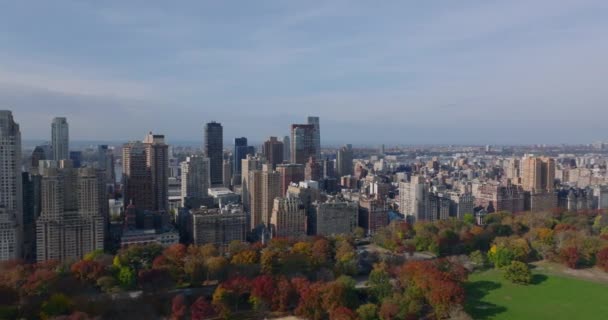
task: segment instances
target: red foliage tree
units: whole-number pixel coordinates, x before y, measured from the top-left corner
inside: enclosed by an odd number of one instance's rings
[[[276,283],[276,293],[273,297],[273,310],[280,311],[287,311],[291,306],[291,305],[296,303],[298,298],[297,293],[292,285],[288,279],[282,276]]]
[[[210,319],[216,314],[212,306],[205,298],[201,296],[190,306],[191,312],[191,320],[199,320]]]
[[[97,261],[91,260],[81,260],[71,265],[71,271],[78,280],[85,281],[89,281],[96,282],[99,278],[103,276],[105,272],[105,268],[104,265]]]
[[[565,265],[569,267],[570,268],[575,269],[579,266],[580,258],[580,254],[577,247],[572,246],[571,247],[567,247],[560,250],[560,256]]]
[[[332,310],[329,315],[329,319],[332,320],[357,320],[358,318],[357,314],[355,312],[348,308],[344,307],[339,307]]]
[[[420,290],[426,300],[433,308],[437,317],[439,318],[446,315],[451,308],[463,304],[465,299],[465,293],[462,284],[466,279],[467,275],[466,269],[459,264],[452,263],[445,259],[439,259],[431,261],[419,261],[411,262],[406,264],[398,270],[398,277],[403,288],[412,286]]]
[[[180,294],[180,295],[175,296],[172,300],[172,310],[171,319],[174,320],[178,320],[183,319],[186,314],[187,308],[184,296]]]
[[[608,247],[606,247],[602,249],[596,254],[596,262],[597,266],[601,268],[605,271],[608,272]]]
[[[258,304],[263,304],[268,307],[272,307],[273,302],[273,298],[276,293],[276,287],[274,281],[270,276],[266,275],[262,275],[255,278],[251,281],[251,296],[256,300]]]

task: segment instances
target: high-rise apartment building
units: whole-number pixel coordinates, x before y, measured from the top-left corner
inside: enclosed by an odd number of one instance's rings
[[[210,181],[212,186],[222,186],[223,184],[223,128],[221,124],[216,122],[210,122],[205,125],[204,149],[206,157],[208,157],[210,161]]]
[[[521,178],[522,188],[530,193],[529,205],[527,203],[528,210],[535,211],[549,210],[557,207],[557,196],[554,185],[555,179],[555,159],[547,157],[524,157],[521,162]]]
[[[306,236],[306,228],[307,218],[305,208],[298,198],[276,198],[275,197],[270,222],[270,226],[272,237],[284,237],[297,238]]]
[[[265,157],[274,170],[277,165],[283,162],[283,153],[284,146],[282,141],[278,141],[277,137],[271,137],[264,142],[263,148],[263,152]]]
[[[209,173],[209,159],[200,155],[194,155],[186,158],[181,164],[181,190],[182,206],[186,208],[188,203],[200,203],[202,199],[208,196],[208,190],[210,186]]]
[[[144,140],[144,142],[131,142],[123,145],[123,173],[124,195],[124,203],[125,207],[132,203],[138,210],[161,211],[168,212],[168,147],[165,143],[163,135],[155,135],[150,133]]]
[[[288,188],[291,183],[298,183],[304,180],[305,169],[303,165],[299,164],[279,164],[276,169],[281,175],[281,196],[285,196]]]
[[[307,123],[313,125],[314,127],[313,139],[313,143],[315,151],[315,158],[318,160],[322,159],[321,158],[321,154],[320,123],[319,117],[309,116],[307,120],[308,120]]]
[[[153,202],[153,210],[168,212],[169,208],[168,199],[168,188],[169,166],[168,145],[166,144],[164,135],[160,135],[149,133],[144,140],[144,144],[146,148],[147,162],[147,166],[150,170],[152,182]]]
[[[352,145],[348,144],[348,145],[344,146],[338,150],[337,154],[336,163],[336,170],[338,177],[348,176],[353,174],[353,154]]]
[[[211,209],[209,208],[201,208],[193,210],[191,217],[192,219],[192,235],[193,243],[198,245],[207,244],[213,244],[219,247],[223,247],[228,245],[233,241],[245,241],[247,230],[247,217],[241,206],[233,205],[227,205],[220,208]]]
[[[283,160],[286,161],[290,161],[291,159],[291,155],[290,151],[291,149],[291,145],[289,136],[284,136],[282,141],[283,143]]]
[[[250,208],[249,204],[250,198],[249,184],[250,172],[262,169],[262,165],[266,162],[262,159],[248,154],[245,159],[241,160],[242,164],[241,166],[242,170],[241,179],[241,197],[244,208],[245,211],[249,212]]]
[[[223,187],[227,188],[231,188],[232,178],[232,171],[233,165],[231,160],[226,158],[223,162],[223,172],[222,170],[223,176]]]
[[[351,234],[357,226],[358,220],[358,205],[355,201],[341,200],[332,198],[325,202],[317,202],[313,204],[315,229],[314,234],[326,236],[341,234]]]
[[[52,131],[52,141],[53,159],[57,161],[69,159],[69,129],[67,119],[64,117],[57,117],[53,119],[51,127]]]
[[[361,196],[359,200],[359,226],[366,230],[366,234],[371,235],[375,234],[375,232],[382,228],[387,226],[389,221],[388,212],[388,206],[385,200],[367,196]]]
[[[305,176],[304,174],[305,180],[307,180],[320,181],[323,177],[323,169],[322,164],[316,161],[314,157],[310,157],[305,166]]]
[[[429,193],[429,185],[422,176],[413,176],[410,182],[399,182],[399,197],[400,201],[399,204],[401,213],[413,221],[424,220],[431,220],[430,214]]]
[[[97,151],[97,166],[99,169],[104,171],[104,181],[106,185],[114,185],[116,181],[115,171],[114,168],[115,164],[113,150],[107,145],[99,145]]]
[[[269,227],[270,219],[275,198],[280,196],[280,173],[270,169],[268,165],[264,165],[262,170],[252,171],[249,172],[249,194],[250,198],[249,202],[250,206],[250,217],[251,229],[254,229],[262,225]]]
[[[233,163],[232,174],[241,176],[242,172],[242,160],[245,159],[248,153],[248,143],[246,137],[234,138],[234,149],[232,157]]]
[[[31,262],[35,261],[36,227],[36,221],[40,214],[41,210],[41,175],[37,172],[22,172],[23,214],[23,252],[22,256],[26,261]]]
[[[0,261],[21,258],[22,241],[23,231],[23,204],[21,162],[21,135],[19,125],[15,122],[11,111],[5,110],[0,110]]]
[[[291,124],[291,163],[305,164],[310,157],[316,157],[317,152],[315,148],[315,126],[312,124]]]
[[[108,199],[99,199],[106,194],[99,192],[100,184],[98,180],[99,174],[92,168],[73,169],[69,161],[63,160],[59,167],[43,169],[41,185],[41,214],[36,223],[36,261],[43,261],[53,259],[63,261],[71,259],[80,259],[85,254],[98,249],[103,249],[105,232],[104,221],[100,204]]]
[[[533,193],[548,192],[552,192],[556,189],[554,188],[555,172],[555,161],[553,158],[545,157],[524,157],[521,162],[521,168],[522,186],[524,190]]]

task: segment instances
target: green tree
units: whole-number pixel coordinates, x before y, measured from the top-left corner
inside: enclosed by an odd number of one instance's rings
[[[43,319],[49,319],[57,316],[70,314],[73,310],[74,306],[73,302],[65,295],[61,293],[51,295],[49,299],[42,304],[40,317]]]
[[[135,271],[130,268],[126,266],[124,266],[119,269],[118,279],[122,287],[126,289],[130,289],[134,287],[135,285],[136,280]]]
[[[365,237],[365,229],[364,229],[361,227],[356,227],[354,231],[354,233],[355,237],[359,239]]]
[[[463,217],[463,221],[466,223],[470,224],[474,224],[475,222],[475,218],[473,214],[471,213],[465,213]]]
[[[383,263],[379,264],[376,264],[373,269],[369,276],[368,284],[370,292],[377,302],[381,302],[386,298],[392,295],[392,286],[390,282],[390,277],[387,271],[387,266]]]
[[[512,261],[510,265],[504,268],[504,278],[514,283],[523,284],[527,284],[531,283],[532,279],[532,275],[529,268],[527,264],[519,261]]]
[[[377,305],[371,303],[367,303],[360,306],[356,311],[358,315],[361,320],[378,320],[378,309]]]

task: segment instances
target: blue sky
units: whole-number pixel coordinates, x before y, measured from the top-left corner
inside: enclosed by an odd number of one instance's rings
[[[169,140],[202,141],[202,124],[212,120],[223,122],[226,140],[242,135],[258,142],[267,136],[288,134],[289,123],[304,122],[307,115],[320,115],[323,143],[404,143],[569,143],[608,140],[608,89],[608,2],[599,0],[477,1],[44,1],[0,1],[0,109],[12,109],[26,139],[49,138],[51,117],[68,116],[72,139],[105,140],[129,140],[143,137],[149,130],[166,134]]]

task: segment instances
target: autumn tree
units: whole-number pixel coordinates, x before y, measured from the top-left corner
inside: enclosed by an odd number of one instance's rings
[[[608,272],[608,247],[605,247],[599,251],[596,255],[596,262],[597,266],[601,268],[605,271]]]
[[[202,296],[197,298],[190,308],[191,312],[191,320],[201,320],[210,319],[216,314],[211,304]]]
[[[514,283],[521,284],[527,284],[531,283],[532,279],[532,275],[529,268],[527,264],[519,261],[512,261],[510,265],[504,268],[504,278]]]
[[[371,295],[379,302],[392,295],[392,286],[390,282],[390,276],[388,272],[388,268],[385,263],[375,264],[372,271],[369,276],[368,284]]]
[[[184,319],[185,316],[187,311],[187,306],[185,301],[185,297],[180,294],[175,296],[172,300],[171,315],[171,320],[179,320]]]

